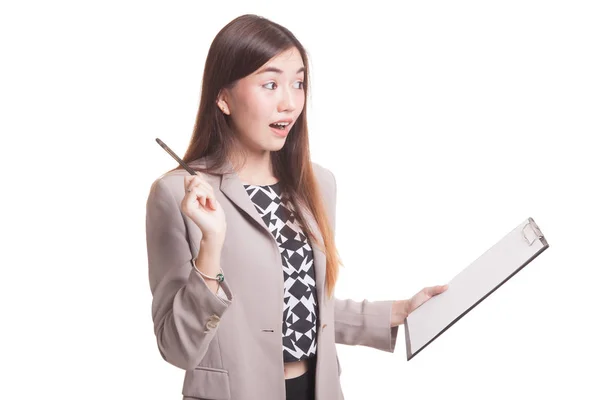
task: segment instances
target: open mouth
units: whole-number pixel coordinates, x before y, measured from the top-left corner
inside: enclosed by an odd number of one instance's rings
[[[270,127],[275,128],[281,130],[285,130],[290,123],[288,122],[284,122],[286,123],[274,123],[269,125]]]

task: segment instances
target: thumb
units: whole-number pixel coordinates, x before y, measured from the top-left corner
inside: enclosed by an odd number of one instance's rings
[[[436,295],[441,293],[445,291],[448,287],[448,285],[436,285],[438,286],[431,287],[430,290],[430,294],[432,295]]]

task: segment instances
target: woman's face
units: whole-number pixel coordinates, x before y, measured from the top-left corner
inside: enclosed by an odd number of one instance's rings
[[[247,151],[258,154],[268,151],[279,151],[285,143],[287,136],[303,109],[305,103],[304,84],[304,64],[299,52],[295,47],[279,54],[250,75],[238,80],[233,88],[222,90],[216,103],[224,113],[229,114],[233,124],[233,128],[240,143]],[[284,124],[280,127],[273,125],[278,122]]]

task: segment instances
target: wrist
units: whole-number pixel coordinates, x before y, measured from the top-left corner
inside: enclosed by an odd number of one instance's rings
[[[405,320],[408,315],[409,300],[398,300],[393,302],[392,307],[391,323],[391,327],[394,327],[403,324]]]
[[[224,241],[224,235],[215,234],[210,236],[206,235],[202,236],[200,243],[202,249],[202,247],[209,248],[212,250],[216,250],[220,251]]]
[[[211,251],[210,247],[205,246],[204,248],[200,247],[200,252],[196,258],[194,267],[203,280],[213,293],[217,293],[220,285],[219,279],[213,279],[218,277],[218,275],[222,272],[220,266],[220,256],[219,258],[220,251]],[[206,276],[210,277],[210,279],[204,277]]]
[[[196,268],[206,274],[211,275],[217,275],[220,271],[220,261],[222,246],[220,242],[213,241],[203,238],[201,241],[198,254],[195,263]]]

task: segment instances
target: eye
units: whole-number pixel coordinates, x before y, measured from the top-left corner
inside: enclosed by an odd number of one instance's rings
[[[263,87],[270,90],[274,90],[276,86],[276,83],[274,82],[270,82],[264,85],[263,86]],[[298,85],[296,88],[299,89],[303,89],[304,85],[304,82],[302,81],[298,81],[294,83]],[[275,85],[275,87],[271,86],[274,85]]]

